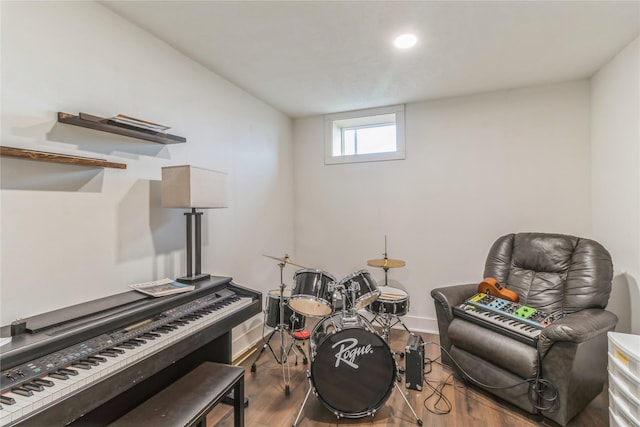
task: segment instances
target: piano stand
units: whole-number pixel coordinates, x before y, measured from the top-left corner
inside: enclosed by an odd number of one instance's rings
[[[230,278],[214,277],[209,280],[196,283],[195,289],[190,292],[156,298],[132,291],[90,301],[25,319],[27,330],[5,345],[0,353],[0,364],[3,370],[0,380],[4,400],[0,409],[0,426],[103,426],[113,422],[167,388],[173,388],[177,382],[207,362],[231,364],[232,328],[260,312],[261,294],[233,283]],[[38,380],[45,385],[28,396],[12,390]],[[10,326],[1,327],[0,336],[9,336]],[[69,369],[69,374],[60,372],[75,362],[80,369]],[[229,393],[230,389],[220,391],[220,401]],[[198,380],[208,382],[208,378]]]
[[[229,392],[233,390],[234,420],[234,427],[244,427],[244,368],[212,362],[205,362],[188,374],[144,402],[113,422],[109,427],[122,427],[136,425],[154,425],[191,426],[206,427],[206,415],[219,403],[224,400]]]

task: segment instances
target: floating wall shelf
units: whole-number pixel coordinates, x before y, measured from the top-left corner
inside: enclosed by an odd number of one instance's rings
[[[98,159],[60,154],[25,149],[1,146],[0,149],[0,155],[10,157],[22,158],[40,161],[88,166],[109,168],[126,169],[127,165],[123,163],[110,162],[102,159]]]
[[[146,129],[117,122],[113,120],[92,115],[85,113],[80,113],[76,116],[68,113],[58,112],[58,122],[87,128],[149,141],[161,144],[169,144],[182,143],[186,142],[186,138],[161,132]]]

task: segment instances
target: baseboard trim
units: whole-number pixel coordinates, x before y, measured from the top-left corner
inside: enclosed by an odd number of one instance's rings
[[[257,341],[256,344],[249,347],[233,358],[232,363],[232,365],[238,366],[240,365],[257,352]]]
[[[232,360],[234,365],[240,364],[257,351],[260,342],[264,341],[264,336],[265,330],[263,326],[263,316],[259,315],[243,324],[238,327],[234,328],[233,333],[238,338],[233,339],[232,348]],[[437,334],[437,319],[406,315],[400,318],[410,331],[415,332]],[[370,320],[375,316],[370,313],[362,309],[359,313]],[[397,324],[392,329],[403,329],[401,325]]]

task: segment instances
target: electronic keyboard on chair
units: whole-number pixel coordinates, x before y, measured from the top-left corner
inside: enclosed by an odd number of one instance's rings
[[[499,333],[509,336],[522,342],[533,346],[537,345],[538,338],[542,330],[554,321],[564,316],[558,313],[548,314],[531,307],[499,298],[483,293],[479,293],[468,299],[463,303],[453,307],[454,316],[461,317],[474,323],[479,324]]]

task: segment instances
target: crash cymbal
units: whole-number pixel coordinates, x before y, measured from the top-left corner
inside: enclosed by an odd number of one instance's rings
[[[289,264],[302,268],[307,268],[303,266],[293,262],[288,256],[289,255],[285,255],[285,257],[281,258],[264,254],[263,255],[263,256],[276,260],[282,263]]]
[[[381,259],[376,259],[368,260],[367,263],[368,266],[384,268],[396,268],[403,267],[406,265],[405,261],[385,258]]]

